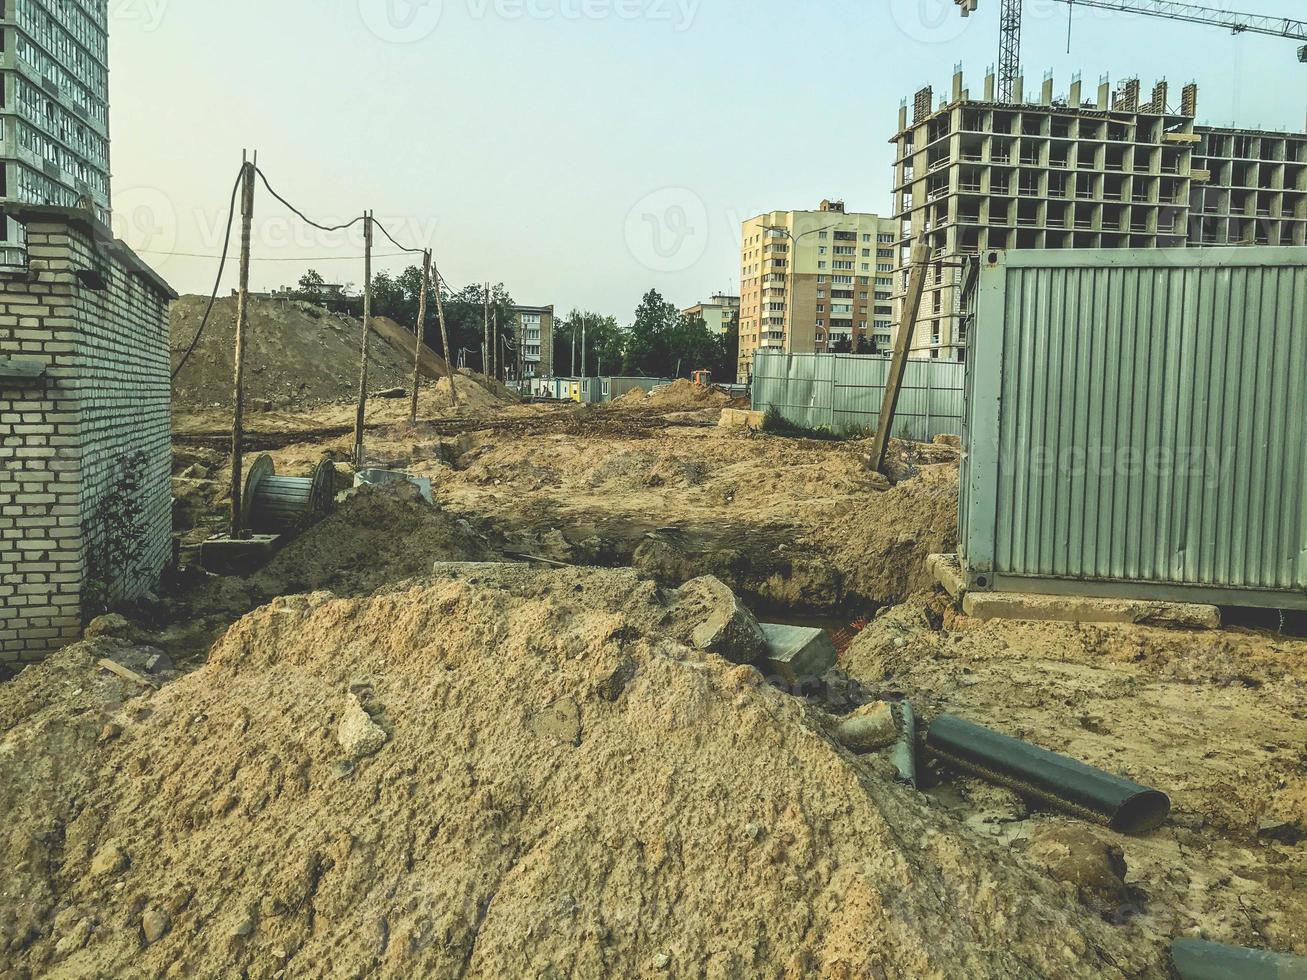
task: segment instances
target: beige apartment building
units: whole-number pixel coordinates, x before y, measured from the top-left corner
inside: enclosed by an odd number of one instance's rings
[[[713,295],[707,303],[700,303],[681,311],[681,316],[698,317],[703,319],[709,331],[714,334],[725,333],[740,309],[740,297],[718,293]]]
[[[842,201],[823,201],[816,211],[766,212],[742,224],[739,377],[742,384],[750,377],[754,351],[764,349],[800,353],[839,350],[883,350],[891,344],[893,316],[892,295],[898,225],[894,220],[867,213],[848,213]]]

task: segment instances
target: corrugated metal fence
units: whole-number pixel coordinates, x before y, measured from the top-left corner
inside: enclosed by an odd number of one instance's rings
[[[790,424],[843,434],[860,430],[875,431],[890,363],[888,358],[864,355],[832,354],[790,354],[759,350],[753,356],[752,407],[762,412],[775,407]],[[954,361],[911,359],[908,363],[894,423],[893,435],[926,442],[938,434],[960,434],[962,425],[965,365]]]

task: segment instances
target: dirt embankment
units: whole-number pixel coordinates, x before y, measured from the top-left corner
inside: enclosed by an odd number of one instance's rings
[[[6,727],[0,786],[8,824],[0,849],[7,876],[0,908],[0,948],[10,974],[116,975],[649,976],[1166,976],[1162,952],[1128,925],[1110,925],[1069,898],[1047,875],[894,782],[878,757],[854,757],[832,743],[823,714],[765,683],[759,673],[669,640],[678,625],[667,596],[628,570],[533,571],[478,565],[439,572],[431,581],[364,600],[315,595],[278,600],[234,625],[204,668],[155,692],[141,692],[91,669],[104,646],[76,645],[0,690],[0,716]]]
[[[349,400],[357,396],[362,336],[361,321],[305,303],[251,299],[249,306],[250,321],[245,336],[245,394],[252,408],[268,402],[276,409],[296,409]],[[202,336],[173,384],[174,409],[185,412],[232,405],[236,298],[218,299]],[[374,332],[369,345],[369,385],[372,390],[411,385],[412,361]],[[184,296],[171,307],[171,348],[174,369],[197,334],[209,297]]]

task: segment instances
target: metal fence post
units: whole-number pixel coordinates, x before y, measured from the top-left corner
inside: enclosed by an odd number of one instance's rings
[[[924,442],[930,442],[932,437],[930,432],[931,418],[931,406],[933,393],[932,379],[934,372],[927,363],[926,378],[925,415]]]

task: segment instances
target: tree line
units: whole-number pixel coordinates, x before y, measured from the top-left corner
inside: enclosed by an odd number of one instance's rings
[[[738,354],[739,325],[738,312],[723,333],[712,332],[701,317],[684,316],[652,288],[642,299],[630,324],[623,327],[615,316],[574,309],[565,317],[555,317],[553,332],[554,374],[564,376],[583,373],[587,376],[624,375],[659,377],[688,377],[696,370],[710,370],[715,380],[726,381],[735,379]],[[476,283],[455,291],[442,289],[446,325],[455,363],[481,369],[485,303],[488,299],[492,318],[497,315],[500,334],[513,346],[517,345],[514,301],[502,282],[491,286],[488,295],[485,284]],[[372,314],[387,317],[412,328],[418,313],[422,274],[415,264],[394,277],[384,271],[374,275],[372,287]],[[323,299],[325,282],[312,268],[299,281],[299,297],[312,301]],[[429,300],[423,341],[434,350],[443,350],[433,296]],[[361,316],[362,297],[347,295],[340,300],[344,307]],[[508,364],[517,360],[510,352],[504,358]]]

